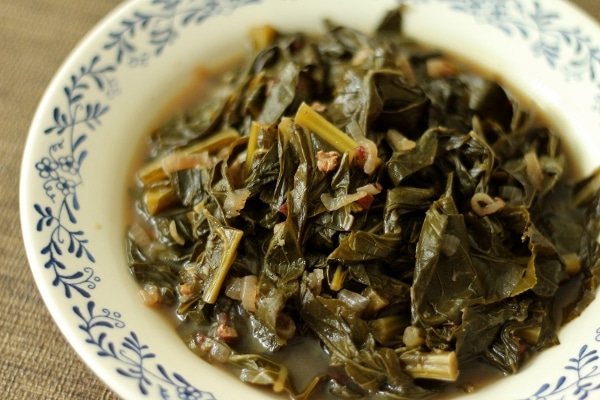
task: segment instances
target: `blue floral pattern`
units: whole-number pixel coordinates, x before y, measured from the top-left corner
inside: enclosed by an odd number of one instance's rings
[[[146,66],[152,58],[160,56],[165,48],[178,38],[178,30],[193,24],[199,24],[211,16],[231,13],[236,9],[261,0],[197,0],[193,1],[171,0],[152,0],[147,11],[136,11],[129,17],[122,20],[119,27],[110,32],[101,51],[73,73],[63,88],[64,103],[53,107],[52,124],[44,130],[44,135],[54,135],[57,139],[48,149],[48,153],[36,162],[34,166],[41,180],[46,197],[45,202],[35,203],[33,207],[38,216],[36,231],[47,238],[47,244],[39,250],[46,259],[44,267],[52,273],[52,286],[61,287],[66,298],[77,302],[77,297],[90,299],[101,278],[91,266],[96,261],[89,249],[85,232],[78,227],[77,213],[81,208],[77,195],[78,187],[85,181],[81,171],[88,153],[85,145],[87,137],[94,132],[110,109],[108,102],[95,99],[90,93],[97,92],[104,93],[109,101],[120,95],[120,87],[114,73],[120,68],[134,68]],[[97,356],[112,358],[121,365],[115,371],[121,376],[136,382],[140,395],[147,396],[154,387],[162,399],[216,400],[212,393],[197,389],[179,373],[170,373],[159,363],[154,363],[156,354],[140,341],[139,335],[132,331],[118,342],[108,339],[117,335],[113,330],[125,328],[120,313],[104,309],[99,313],[95,312],[96,302],[88,300],[84,312],[79,305],[73,306],[73,312],[83,322],[78,326],[86,335],[85,342],[95,347]],[[68,257],[74,257],[79,264],[67,261]],[[137,36],[143,34],[147,36],[146,43]],[[147,45],[143,48],[138,47],[141,42]]]
[[[150,0],[148,6],[125,17],[109,32],[103,45],[88,63],[73,71],[63,88],[64,100],[52,108],[52,124],[42,132],[56,138],[46,154],[37,160],[34,166],[47,197],[32,205],[38,217],[35,230],[48,241],[39,251],[45,259],[44,266],[49,272],[53,286],[61,289],[72,304],[72,311],[81,322],[78,326],[85,338],[85,342],[95,349],[97,356],[114,360],[119,366],[114,370],[118,375],[136,384],[140,394],[145,397],[154,391],[162,398],[216,400],[212,393],[197,389],[179,373],[168,371],[157,361],[157,357],[134,331],[124,332],[126,326],[119,312],[103,309],[98,311],[92,297],[93,290],[103,282],[94,268],[95,258],[89,249],[85,232],[78,227],[77,213],[82,209],[76,193],[86,177],[82,170],[87,156],[86,139],[93,134],[110,110],[110,100],[120,96],[120,87],[115,72],[121,68],[142,68],[161,55],[166,48],[177,40],[179,33],[188,26],[199,24],[212,16],[230,13],[237,9],[262,0]],[[480,23],[494,27],[509,36],[528,42],[533,56],[543,58],[550,67],[561,72],[566,80],[586,80],[600,84],[600,46],[578,27],[564,26],[559,13],[543,7],[541,0],[397,0],[398,3],[442,3],[456,11],[471,16]],[[573,399],[585,399],[600,388],[600,359],[597,346],[583,345],[575,356],[569,359],[564,369],[567,373],[559,377],[555,383],[544,383],[527,400]],[[101,101],[91,93],[105,94]],[[600,93],[592,106],[600,104]],[[595,342],[600,342],[600,331]]]

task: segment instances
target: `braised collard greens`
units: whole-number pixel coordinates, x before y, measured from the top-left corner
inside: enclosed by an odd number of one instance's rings
[[[511,375],[534,353],[557,344],[557,328],[580,314],[595,296],[600,263],[597,238],[600,231],[599,175],[569,185],[558,138],[498,84],[463,69],[437,52],[419,47],[401,35],[401,10],[390,11],[372,37],[326,20],[325,35],[283,34],[267,26],[251,32],[255,53],[249,62],[216,76],[210,95],[189,110],[177,114],[152,134],[148,161],[139,169],[134,190],[135,220],[127,232],[128,262],[146,303],[174,310],[182,339],[202,358],[229,366],[243,381],[269,386],[298,400],[326,394],[338,398],[415,399],[439,395],[445,386],[438,383],[460,381],[462,390],[475,389],[477,381],[459,371],[475,361]]]

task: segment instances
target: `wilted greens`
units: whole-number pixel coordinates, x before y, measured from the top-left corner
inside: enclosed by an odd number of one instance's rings
[[[187,111],[177,114],[152,134],[148,161],[139,169],[134,190],[135,218],[127,237],[129,265],[146,303],[169,309],[178,316],[180,335],[192,350],[209,361],[224,364],[246,382],[268,386],[297,400],[326,395],[347,399],[419,399],[477,386],[477,380],[460,372],[475,362],[512,375],[535,353],[558,343],[557,328],[580,314],[593,299],[599,276],[600,174],[570,184],[559,140],[532,110],[522,109],[519,102],[494,82],[475,75],[435,51],[422,48],[401,35],[401,10],[390,12],[372,36],[326,21],[326,34],[316,37],[299,33],[283,34],[267,26],[251,32],[255,53],[248,62],[215,77],[211,94]]]

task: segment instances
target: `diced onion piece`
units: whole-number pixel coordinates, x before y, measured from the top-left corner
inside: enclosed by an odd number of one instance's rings
[[[327,193],[323,193],[320,197],[321,201],[328,211],[333,211],[337,210],[354,202],[368,195],[368,193],[364,192],[356,192],[358,193],[344,195],[336,197],[332,196]]]
[[[184,154],[177,152],[171,153],[164,157],[161,162],[162,168],[166,174],[171,175],[177,172],[198,167],[210,167],[212,163],[211,162],[210,157],[207,151],[205,151],[200,153]]]
[[[130,227],[129,231],[132,236],[134,241],[141,253],[147,257],[152,258],[152,246],[153,242],[150,236],[147,231],[138,224],[134,224]]]
[[[324,277],[324,271],[320,268],[315,268],[313,271],[307,274],[307,286],[312,293],[316,295],[320,295],[322,288],[322,284]]]
[[[227,193],[223,206],[223,210],[228,218],[239,216],[241,211],[244,207],[247,199],[250,195],[250,191],[246,188],[242,188],[231,191]]]
[[[180,245],[184,245],[185,244],[185,240],[178,232],[175,220],[172,220],[169,225],[169,232],[171,236],[176,243]]]
[[[139,292],[143,302],[147,306],[153,306],[159,303],[160,299],[160,293],[159,288],[155,285],[150,284],[146,284]]]
[[[534,189],[539,190],[542,188],[543,178],[543,172],[537,155],[533,149],[524,155],[525,165],[526,163],[526,169],[529,180],[534,188]]]
[[[334,211],[358,201],[367,196],[372,196],[381,193],[382,187],[378,184],[369,184],[362,187],[358,188],[356,193],[343,195],[336,197],[332,196],[327,193],[323,193],[320,197],[321,201],[328,211]]]
[[[233,278],[228,281],[228,282],[225,289],[225,295],[234,300],[241,300],[241,296],[242,278]]]
[[[231,350],[227,345],[209,337],[206,337],[201,343],[199,347],[200,351],[208,356],[209,360],[214,361],[221,363],[226,363],[231,355],[232,354]]]
[[[256,302],[258,294],[257,283],[258,285],[258,277],[254,275],[248,275],[241,278],[232,278],[227,284],[225,291],[226,296],[232,299],[241,301],[244,309],[252,312],[256,311]]]
[[[506,204],[502,199],[498,197],[494,198],[483,192],[479,192],[474,195],[471,199],[471,205],[472,209],[476,214],[480,216],[484,216],[492,214],[504,208]]]
[[[375,195],[380,194],[383,189],[383,187],[378,183],[374,184],[368,184],[357,188],[357,192],[365,192],[370,195]]]
[[[257,309],[256,305],[256,301],[258,294],[258,290],[257,286],[258,282],[258,277],[255,275],[249,275],[241,279],[242,281],[241,294],[242,306],[248,311],[253,312]]]
[[[163,168],[163,161],[164,157],[177,157],[206,152],[214,152],[227,147],[228,144],[239,138],[239,132],[233,129],[226,129],[208,137],[204,140],[192,144],[160,158],[155,159],[144,165],[138,172],[138,177],[143,184],[147,186],[155,182],[163,180],[167,178],[167,174]]]
[[[360,151],[357,152],[361,155],[357,156],[357,160],[362,164],[363,169],[366,174],[372,174],[379,165],[380,165],[381,161],[378,157],[378,150],[376,144],[372,141],[368,139],[364,138],[358,141]]]

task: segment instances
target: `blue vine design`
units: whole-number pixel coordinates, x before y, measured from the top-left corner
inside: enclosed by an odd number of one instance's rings
[[[130,18],[121,21],[120,28],[108,34],[108,40],[102,48],[103,54],[94,55],[89,62],[70,75],[68,82],[63,88],[64,104],[52,108],[52,123],[43,131],[44,135],[53,135],[58,139],[48,147],[48,153],[34,164],[48,202],[33,203],[33,207],[38,216],[36,231],[47,235],[48,241],[39,252],[47,258],[43,266],[53,274],[52,285],[56,287],[62,286],[66,298],[71,299],[77,294],[88,300],[101,280],[93,268],[88,265],[74,268],[68,257],[93,264],[96,260],[89,248],[85,232],[77,227],[77,212],[82,208],[76,192],[83,181],[81,169],[88,154],[85,145],[88,135],[96,130],[110,109],[108,102],[121,93],[115,73],[127,56],[130,68],[147,66],[153,56],[160,56],[165,48],[176,40],[179,27],[197,24],[214,15],[227,14],[238,8],[261,0],[154,0],[150,3],[157,11],[135,11]],[[116,328],[125,328],[120,314],[104,308],[97,314],[94,301],[87,301],[85,310],[75,305],[72,312],[83,322],[77,326],[86,334],[85,342],[96,347],[96,354],[100,357],[112,358],[121,366],[115,369],[118,375],[136,382],[140,393],[145,396],[150,395],[152,386],[156,385],[159,396],[164,399],[176,398],[180,399],[215,400],[214,394],[196,388],[179,373],[170,373],[159,363],[151,365],[156,357],[132,330],[118,345],[107,337]],[[146,33],[148,49],[138,48],[136,44],[145,42],[137,36]],[[105,94],[106,100],[91,99],[94,93]]]
[[[148,43],[154,48],[150,50],[155,56],[159,56],[167,46],[175,41],[178,35],[178,23],[183,28],[191,24],[199,24],[208,18],[215,15],[225,15],[242,6],[260,2],[260,0],[233,0],[225,1],[211,0],[199,1],[199,5],[190,7],[187,2],[180,0],[154,0],[151,4],[161,5],[162,9],[152,13],[136,11],[131,17],[121,21],[121,29],[109,33],[110,40],[104,45],[104,50],[114,50],[116,54],[115,58],[117,64],[121,64],[126,55],[129,59],[129,66],[145,65],[149,57],[148,52],[140,52],[133,39],[142,31],[147,31],[149,35]]]
[[[520,35],[523,39],[532,41],[531,48],[534,54],[543,57],[552,68],[560,68],[567,79],[589,79],[594,82],[597,78],[600,65],[600,47],[593,43],[589,35],[584,34],[579,27],[567,28],[561,25],[560,15],[556,12],[542,8],[542,2],[538,0],[532,2],[532,7],[528,7],[518,0],[439,0],[449,4],[452,9],[472,15],[477,20],[495,27],[512,36],[516,34]],[[562,60],[567,61],[561,65]]]
[[[545,382],[534,394],[526,398],[526,400],[541,400],[564,399],[566,395],[571,395],[576,399],[581,400],[588,399],[591,393],[600,389],[600,383],[597,383],[597,378],[600,374],[598,362],[600,358],[596,349],[590,349],[587,345],[583,345],[578,352],[577,356],[569,359],[570,364],[563,368],[572,374],[568,377],[564,375],[559,378],[554,385]]]
[[[48,155],[41,158],[34,166],[43,182],[43,188],[52,205],[46,206],[35,203],[33,208],[40,215],[35,229],[39,232],[50,230],[48,244],[40,250],[42,254],[48,257],[44,265],[46,269],[52,270],[54,274],[53,286],[62,286],[66,297],[71,298],[74,292],[86,298],[90,297],[90,290],[95,288],[100,279],[91,267],[85,266],[82,270],[71,273],[66,272],[67,266],[61,259],[67,252],[79,259],[85,259],[92,264],[96,260],[87,247],[88,242],[83,231],[75,228],[77,222],[76,213],[80,208],[76,189],[83,181],[80,170],[88,152],[82,147],[88,135],[82,129],[93,131],[101,124],[101,119],[109,110],[109,106],[100,102],[87,102],[84,95],[92,85],[102,91],[105,87],[108,76],[116,69],[112,66],[99,67],[100,56],[94,56],[87,66],[82,66],[77,73],[70,76],[69,84],[63,87],[66,103],[64,107],[57,106],[53,108],[53,124],[44,130],[44,135],[55,134],[60,140],[49,147]]]
[[[73,306],[73,311],[82,322],[77,326],[86,334],[85,342],[97,348],[96,354],[101,357],[112,358],[124,366],[116,369],[117,373],[125,377],[136,381],[141,394],[148,395],[153,384],[158,382],[157,387],[159,395],[164,399],[171,398],[169,394],[174,394],[178,399],[201,400],[217,400],[211,393],[198,390],[189,383],[184,377],[177,373],[169,374],[163,366],[159,364],[148,366],[157,355],[149,351],[149,347],[141,343],[137,334],[132,331],[123,338],[120,347],[108,339],[108,334],[103,330],[119,328],[125,328],[125,324],[121,319],[120,313],[104,309],[97,313],[95,309],[95,301],[88,301],[85,310],[81,310],[78,306]]]

